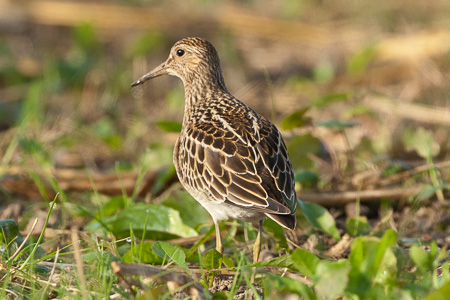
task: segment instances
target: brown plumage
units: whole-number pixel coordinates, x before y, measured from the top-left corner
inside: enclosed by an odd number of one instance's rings
[[[185,109],[182,130],[174,149],[174,162],[179,179],[185,188],[211,215],[216,226],[217,250],[222,253],[223,249],[219,228],[219,221],[232,218],[246,221],[260,221],[260,226],[257,240],[254,247],[254,261],[258,261],[262,222],[266,216],[288,229],[294,229],[296,225],[297,200],[295,190],[294,175],[285,144],[278,130],[270,121],[253,110],[230,94],[225,86],[218,53],[210,43],[200,38],[187,38],[177,42],[172,48],[168,59],[163,63],[136,81],[131,86],[135,86],[155,77],[168,74],[181,78],[185,88]]]

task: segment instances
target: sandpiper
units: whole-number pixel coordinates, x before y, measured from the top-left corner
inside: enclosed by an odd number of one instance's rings
[[[219,225],[220,221],[232,218],[248,222],[259,222],[259,230],[253,249],[253,261],[257,262],[259,258],[262,225],[265,217],[269,217],[283,227],[289,229],[294,229],[296,225],[295,213],[297,209],[294,175],[285,144],[278,129],[267,119],[230,94],[225,85],[218,53],[211,43],[201,38],[184,38],[173,45],[167,60],[134,82],[133,87],[141,84],[150,79],[163,75],[177,76],[183,81],[185,90],[185,105],[182,129],[174,148],[173,161],[180,181],[184,187],[212,216],[216,231],[216,250],[223,254],[223,247]]]

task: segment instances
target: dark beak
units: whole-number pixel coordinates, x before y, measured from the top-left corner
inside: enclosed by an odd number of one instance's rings
[[[166,62],[164,62],[149,72],[138,79],[134,82],[133,82],[131,86],[134,87],[138,85],[142,84],[146,81],[159,76],[168,74],[168,72],[166,68]]]

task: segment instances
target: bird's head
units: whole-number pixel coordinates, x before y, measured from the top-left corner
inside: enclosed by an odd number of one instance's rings
[[[142,84],[146,81],[162,75],[169,75],[176,76],[183,80],[185,85],[199,80],[219,84],[224,86],[222,73],[219,56],[212,44],[201,38],[195,37],[193,38],[185,38],[175,43],[171,50],[167,60],[149,72],[141,77],[132,84],[133,87]]]

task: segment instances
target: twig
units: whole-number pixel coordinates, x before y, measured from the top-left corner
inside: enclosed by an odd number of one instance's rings
[[[37,265],[41,265],[47,267],[51,267],[55,266],[56,268],[60,270],[68,268],[73,268],[77,267],[73,264],[63,263],[51,262],[41,261],[37,263]]]
[[[359,197],[361,202],[372,202],[377,201],[382,198],[404,198],[416,194],[421,191],[422,187],[415,187],[402,188],[382,189],[375,190],[353,191],[339,192],[319,193],[303,192],[298,195],[300,199],[305,201],[312,202],[325,206],[337,206],[346,204],[352,202],[356,201]]]

